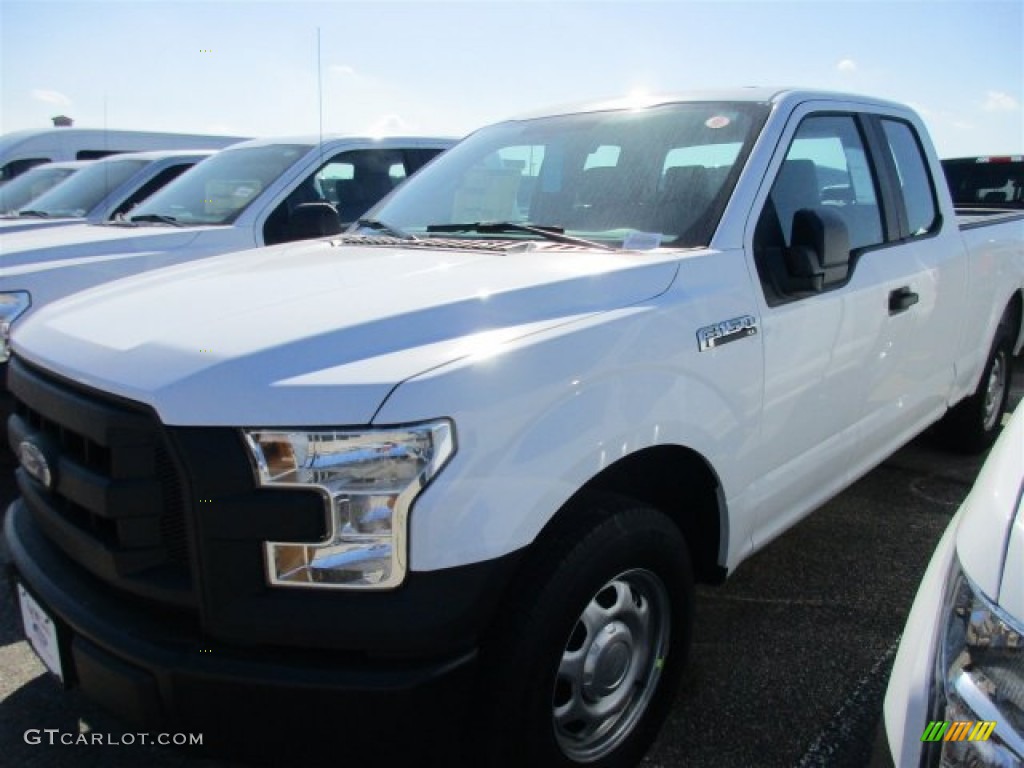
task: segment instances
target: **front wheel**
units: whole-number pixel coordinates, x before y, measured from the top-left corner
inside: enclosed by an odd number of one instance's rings
[[[491,714],[487,740],[490,766],[623,768],[636,765],[647,751],[671,705],[686,659],[692,622],[693,586],[687,547],[677,527],[657,510],[612,497],[603,497],[584,524],[541,545],[491,639],[487,688]]]

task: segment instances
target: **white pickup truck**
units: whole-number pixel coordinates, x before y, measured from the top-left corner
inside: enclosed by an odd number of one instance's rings
[[[937,159],[919,117],[899,104],[821,91],[745,89],[635,102],[614,102],[496,124],[478,131],[436,160],[341,236],[225,256],[90,290],[39,311],[14,332],[9,384],[18,408],[8,425],[21,497],[8,510],[4,527],[31,640],[53,672],[135,722],[204,732],[234,742],[279,738],[293,761],[316,745],[350,764],[395,762],[410,744],[419,754],[466,743],[476,766],[626,766],[639,762],[671,705],[689,651],[695,582],[718,582],[755,551],[937,421],[954,447],[975,450],[994,440],[1005,405],[1011,353],[1022,344],[1023,217],[1005,212],[959,225]],[[328,739],[299,738],[306,727],[331,729]]]

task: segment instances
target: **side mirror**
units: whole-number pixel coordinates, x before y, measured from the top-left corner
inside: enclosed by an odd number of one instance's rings
[[[845,220],[836,212],[826,209],[800,209],[794,215],[790,248],[785,249],[786,287],[787,291],[808,291],[819,292],[828,286],[844,281],[848,275],[850,256],[849,233]]]
[[[292,241],[324,237],[339,234],[343,231],[340,219],[336,210],[329,202],[311,202],[299,205],[291,212],[288,222],[288,240]]]

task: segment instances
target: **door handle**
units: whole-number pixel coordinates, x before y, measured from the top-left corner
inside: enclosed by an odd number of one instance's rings
[[[919,301],[919,295],[911,290],[908,286],[905,286],[890,292],[888,302],[889,314],[893,315],[901,313],[907,310]]]

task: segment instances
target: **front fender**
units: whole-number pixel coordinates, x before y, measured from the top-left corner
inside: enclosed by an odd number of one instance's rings
[[[708,353],[699,353],[695,337],[677,331],[697,324],[686,306],[667,295],[644,304],[595,315],[519,340],[491,357],[459,361],[402,384],[377,413],[376,423],[399,423],[446,415],[456,423],[458,450],[453,460],[417,501],[410,517],[410,564],[414,570],[430,570],[495,558],[529,545],[567,500],[599,472],[636,451],[659,445],[682,445],[702,455],[719,475],[725,500],[747,485],[750,462],[743,460],[756,444],[761,392],[760,341],[733,344]],[[729,517],[729,552],[749,549],[749,525]]]

